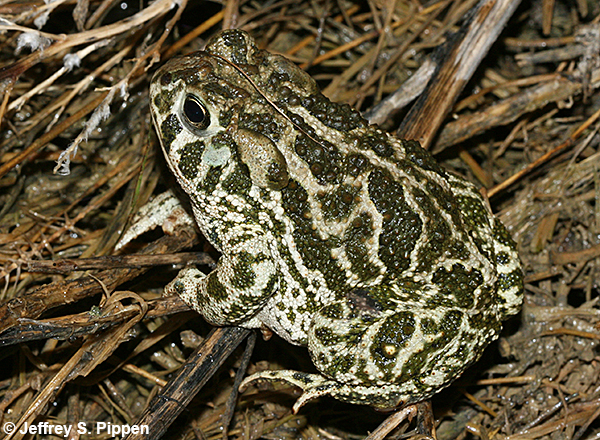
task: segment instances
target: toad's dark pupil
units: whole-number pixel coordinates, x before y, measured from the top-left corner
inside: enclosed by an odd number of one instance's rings
[[[208,114],[204,106],[200,104],[197,100],[191,97],[186,97],[184,104],[183,110],[186,117],[188,121],[199,128],[205,128],[209,125],[208,122]]]

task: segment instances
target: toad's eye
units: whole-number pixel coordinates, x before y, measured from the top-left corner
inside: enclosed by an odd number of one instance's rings
[[[188,123],[193,127],[197,129],[203,130],[207,128],[210,124],[210,117],[209,113],[204,105],[200,103],[198,99],[194,96],[188,95],[185,99],[183,107],[183,112]]]

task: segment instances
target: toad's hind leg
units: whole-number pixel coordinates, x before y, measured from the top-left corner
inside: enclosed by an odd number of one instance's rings
[[[305,392],[293,408],[298,408],[307,401],[316,397],[328,395],[345,402],[389,408],[426,399],[447,385],[479,356],[485,345],[497,336],[499,327],[496,316],[468,313],[455,307],[439,305],[426,310],[418,300],[428,293],[414,289],[415,282],[403,289],[396,286],[375,286],[353,290],[341,299],[322,308],[315,314],[309,333],[308,348],[314,363],[321,374],[309,374],[286,370],[259,373],[248,378],[245,383],[257,379],[282,380],[300,387]],[[484,327],[474,328],[472,319]]]

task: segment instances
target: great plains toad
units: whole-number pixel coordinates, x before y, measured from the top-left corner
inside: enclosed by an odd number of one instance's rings
[[[212,324],[269,329],[291,343],[306,346],[319,374],[290,371],[265,371],[247,379],[284,380],[304,390],[295,407],[324,394],[348,402],[386,408],[424,400],[449,384],[482,354],[485,347],[499,335],[502,320],[518,312],[522,302],[522,272],[513,241],[474,185],[444,169],[415,141],[400,140],[367,123],[355,109],[330,101],[320,93],[313,79],[287,59],[258,49],[248,33],[229,29],[211,39],[204,50],[170,60],[155,74],[151,86],[151,112],[167,163],[190,200],[196,222],[205,236],[222,255],[215,270],[206,275],[193,266],[183,269],[165,291],[176,294]]]

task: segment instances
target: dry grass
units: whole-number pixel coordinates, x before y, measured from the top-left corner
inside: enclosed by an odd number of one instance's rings
[[[433,399],[439,439],[600,439],[600,381],[598,288],[600,252],[599,167],[600,5],[594,0],[524,1],[500,34],[487,34],[493,44],[484,60],[452,56],[453,39],[469,10],[477,16],[476,0],[432,1],[262,1],[218,3],[158,0],[143,8],[137,2],[5,0],[0,3],[0,270],[3,279],[0,301],[1,357],[5,366],[0,376],[0,423],[86,424],[91,430],[98,421],[133,425],[160,391],[210,329],[176,298],[161,298],[162,287],[177,273],[170,265],[191,261],[207,264],[216,256],[191,230],[167,237],[158,232],[145,235],[124,256],[112,257],[114,246],[134,213],[154,195],[173,185],[158,150],[148,111],[148,81],[156,67],[170,56],[202,48],[206,39],[223,27],[242,27],[254,35],[261,46],[288,55],[314,76],[328,96],[367,112],[411,78],[424,79],[432,71],[419,67],[455,57],[445,76],[434,81],[449,86],[438,92],[413,80],[400,94],[423,98],[409,111],[401,98],[370,112],[389,128],[422,140],[446,166],[487,187],[493,205],[517,241],[526,272],[526,304],[520,316],[507,323],[505,337],[488,349],[484,358],[453,385]],[[239,398],[228,433],[231,438],[362,438],[385,418],[385,414],[324,399],[304,407],[298,415],[291,414],[296,389],[249,390]],[[223,416],[243,350],[239,347],[167,431],[166,437],[221,439]],[[305,350],[274,340],[259,343],[249,368],[291,366],[311,368]],[[415,425],[406,422],[387,438],[406,438]],[[196,245],[196,253],[177,254]]]

